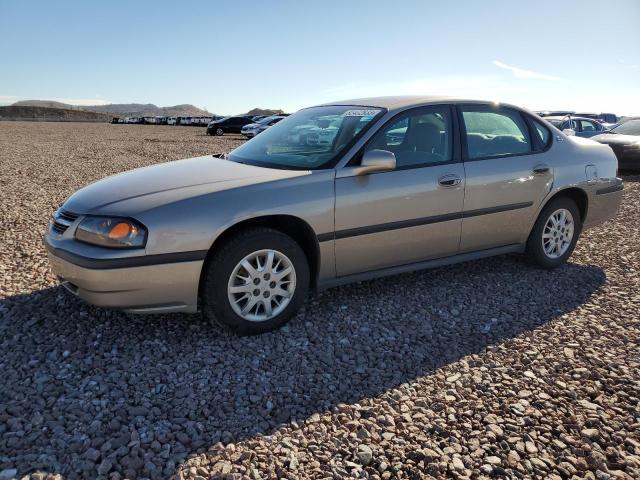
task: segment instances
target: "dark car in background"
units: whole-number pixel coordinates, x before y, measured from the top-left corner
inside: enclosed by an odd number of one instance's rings
[[[619,169],[640,170],[640,118],[636,118],[625,121],[602,134],[592,137],[592,139],[600,143],[609,145],[617,156]]]
[[[253,121],[250,117],[244,116],[230,116],[232,117],[227,117],[220,120],[213,121],[208,125],[206,134],[211,135],[215,135],[220,136],[226,133],[241,133],[242,127],[249,124],[253,123]]]

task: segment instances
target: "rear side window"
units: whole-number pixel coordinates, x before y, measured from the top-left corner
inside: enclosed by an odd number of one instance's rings
[[[468,155],[470,159],[515,155],[529,153],[532,149],[527,126],[521,115],[516,111],[505,109],[494,109],[490,107],[463,107],[462,114],[464,123]]]

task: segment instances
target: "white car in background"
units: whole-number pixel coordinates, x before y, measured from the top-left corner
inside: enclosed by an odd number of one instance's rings
[[[177,117],[172,116],[167,118],[167,125],[176,125],[177,123]]]

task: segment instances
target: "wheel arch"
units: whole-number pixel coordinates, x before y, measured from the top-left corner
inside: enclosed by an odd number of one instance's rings
[[[580,213],[581,221],[583,223],[585,222],[588,211],[589,201],[587,193],[582,189],[578,187],[568,187],[558,191],[547,200],[542,207],[543,209],[550,202],[558,198],[571,198],[576,204]]]
[[[215,252],[226,242],[243,230],[253,227],[267,227],[281,232],[291,237],[300,245],[306,256],[309,264],[311,289],[316,287],[320,266],[320,247],[314,230],[306,221],[296,216],[284,214],[275,214],[244,219],[226,228],[214,241],[207,253],[199,279],[198,296],[200,300],[206,266]]]
[[[581,223],[584,223],[587,216],[589,205],[589,201],[588,194],[582,189],[578,187],[567,187],[557,191],[548,197],[541,205],[536,216],[533,221],[529,229],[528,238],[532,231],[540,215],[546,206],[552,201],[559,198],[568,198],[574,201],[576,204],[580,213]]]

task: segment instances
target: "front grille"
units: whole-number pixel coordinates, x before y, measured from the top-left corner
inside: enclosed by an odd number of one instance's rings
[[[51,229],[58,234],[63,234],[71,225],[77,219],[79,215],[60,209],[58,209],[53,216],[53,221],[51,225]]]

